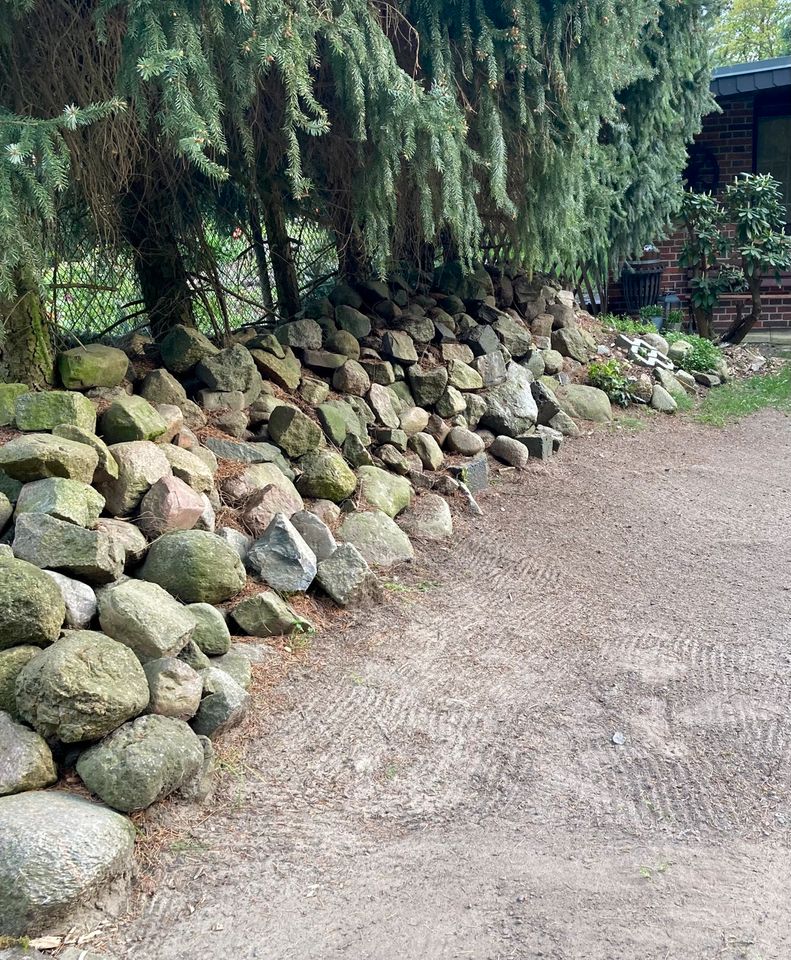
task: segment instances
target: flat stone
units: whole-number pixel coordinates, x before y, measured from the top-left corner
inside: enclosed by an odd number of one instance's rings
[[[214,454],[217,458],[245,463],[275,463],[287,477],[291,475],[291,470],[280,449],[275,445],[265,442],[241,442],[211,437],[207,437],[204,441],[204,446]]]
[[[448,503],[443,497],[432,493],[424,493],[415,499],[410,507],[400,515],[397,522],[399,527],[411,538],[430,540],[439,540],[446,539],[452,536],[453,530],[452,517]]]
[[[43,570],[45,574],[53,580],[60,592],[66,608],[66,626],[72,629],[83,629],[89,627],[97,612],[97,601],[95,592],[90,585],[71,578],[52,570]]]
[[[157,584],[133,579],[127,579],[99,591],[97,599],[100,625],[105,634],[130,648],[141,662],[177,655],[191,638],[196,625],[195,620],[188,610]]]
[[[492,323],[492,327],[510,354],[516,358],[523,357],[532,347],[532,336],[530,331],[523,323],[504,313],[500,313],[496,320]]]
[[[324,372],[330,372],[336,370],[344,365],[349,358],[345,353],[339,352],[338,353],[327,350],[322,350],[310,351],[303,352],[303,360],[305,365],[312,369]]]
[[[285,515],[277,514],[264,533],[252,546],[247,556],[247,565],[259,577],[275,589],[285,592],[306,591],[316,576],[316,556]]]
[[[251,702],[250,695],[226,672],[215,667],[210,667],[201,672],[204,688],[204,694],[198,711],[191,724],[196,733],[214,739],[241,722],[249,710]]]
[[[8,713],[0,711],[0,796],[41,789],[57,781],[57,770],[50,750],[46,742],[39,734],[20,724],[16,723]]]
[[[127,818],[89,801],[61,791],[32,791],[0,799],[0,928],[8,936],[36,935],[52,929],[53,925],[66,921],[70,913],[82,903],[95,902],[112,881],[131,872],[136,830]]]
[[[46,391],[38,393],[26,393],[17,397],[15,404],[15,420],[17,428],[24,431],[49,431],[59,424],[70,423],[95,433],[96,423],[96,408],[90,400],[81,394],[67,391]]]
[[[485,325],[477,325],[470,330],[464,335],[463,339],[471,348],[476,356],[479,356],[496,352],[500,347],[500,342],[498,337],[492,327],[487,324]]]
[[[151,545],[139,575],[142,579],[159,584],[173,596],[187,603],[201,602],[221,603],[238,593],[244,585],[246,578],[244,568],[237,552],[220,537],[207,531],[190,530],[165,534]]]
[[[127,516],[137,509],[144,495],[157,480],[171,473],[171,468],[162,446],[149,441],[134,441],[113,445],[110,451],[118,466],[118,479],[108,478],[96,482],[96,487],[105,498],[107,511],[115,516]]]
[[[125,353],[119,349],[97,343],[76,347],[61,353],[58,358],[58,369],[61,381],[67,390],[82,390],[94,387],[114,387],[120,384],[126,376],[129,362]]]
[[[14,555],[41,568],[55,569],[93,584],[102,584],[117,580],[122,573],[125,559],[123,554],[104,532],[88,530],[44,514],[22,514],[16,520],[13,547]]]
[[[31,434],[14,438],[0,447],[0,468],[10,478],[26,483],[49,477],[61,477],[91,484],[99,459],[96,451],[86,444],[46,434]]]
[[[55,737],[67,744],[100,738],[145,709],[149,699],[148,685],[141,664],[130,649],[101,633],[90,631],[69,631],[25,665],[17,676],[16,701],[19,716],[45,738]]]
[[[264,637],[289,634],[297,627],[311,625],[294,612],[292,608],[274,591],[263,591],[239,602],[231,611],[231,618],[246,635]]]
[[[379,510],[372,510],[363,512],[356,512],[347,516],[338,532],[342,540],[355,546],[359,552],[369,565],[387,569],[396,563],[414,559],[414,551],[408,537],[388,515]]]

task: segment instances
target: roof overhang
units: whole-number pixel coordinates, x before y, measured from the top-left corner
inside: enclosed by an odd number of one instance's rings
[[[714,70],[711,85],[711,90],[716,99],[739,94],[746,94],[787,87],[791,98],[791,56],[788,56],[718,68]]]

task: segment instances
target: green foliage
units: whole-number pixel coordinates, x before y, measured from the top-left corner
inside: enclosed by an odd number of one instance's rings
[[[653,326],[653,320],[655,317],[663,315],[663,309],[660,305],[652,305],[641,307],[638,312],[641,320],[646,326]]]
[[[741,261],[743,271],[748,283],[753,279],[758,280],[766,274],[774,274],[779,284],[781,273],[791,267],[791,237],[785,234],[786,209],[783,202],[779,183],[770,174],[742,174],[727,186],[723,203],[725,216],[735,227],[734,249]]]
[[[635,319],[627,315],[603,314],[599,319],[603,326],[611,328],[621,333],[639,335],[655,331],[654,324],[645,322],[640,318]]]
[[[741,63],[787,55],[791,50],[791,0],[729,0],[715,27],[715,58],[718,65]]]
[[[692,373],[715,370],[723,359],[723,351],[710,340],[695,334],[676,332],[666,332],[665,337],[670,344],[682,340],[692,345],[692,350],[686,351],[678,361],[676,365],[682,369]]]
[[[615,357],[590,362],[587,372],[589,384],[604,391],[612,402],[625,407],[630,403],[629,381],[625,373],[624,365]]]
[[[721,427],[734,420],[742,418],[763,408],[773,408],[787,414],[791,413],[791,366],[786,366],[779,374],[765,375],[757,375],[742,381],[733,381],[708,392],[697,414],[696,418],[702,422]]]

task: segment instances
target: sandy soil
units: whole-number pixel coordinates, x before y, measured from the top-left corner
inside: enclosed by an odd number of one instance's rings
[[[210,817],[196,807],[192,833],[162,853],[160,885],[106,946],[108,954],[136,960],[333,960],[508,960],[787,960],[791,955],[789,738],[791,721],[791,420],[766,412],[724,432],[664,419],[637,433],[609,431],[570,444],[552,464],[501,476],[481,502],[486,515],[477,521],[459,512],[453,543],[419,550],[419,559],[388,587],[383,605],[356,615],[348,626],[315,639],[309,661],[273,690],[266,730],[236,767],[222,809]]]

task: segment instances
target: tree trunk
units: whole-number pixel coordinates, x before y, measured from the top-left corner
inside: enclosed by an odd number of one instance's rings
[[[15,295],[8,299],[0,299],[0,324],[2,328],[2,365],[5,378],[10,382],[21,382],[35,388],[41,388],[52,385],[54,381],[55,353],[52,327],[43,305],[34,273],[31,267],[17,267],[14,272]]]
[[[169,203],[166,197],[153,197],[141,180],[131,186],[122,203],[122,223],[124,235],[132,249],[134,263],[152,335],[158,341],[176,324],[194,326],[191,292],[188,283],[188,277],[175,232],[169,218]]]
[[[748,286],[751,297],[751,312],[743,317],[738,312],[736,318],[721,339],[721,342],[735,345],[740,344],[751,330],[760,320],[762,316],[762,308],[760,292],[761,278],[754,276],[748,279]]]
[[[248,215],[252,244],[259,276],[259,283],[263,304],[267,312],[271,312],[273,307],[273,301],[268,262],[260,215],[260,206],[257,198],[251,194],[248,197]]]
[[[710,311],[699,309],[693,309],[692,313],[697,334],[700,336],[710,340],[713,339],[713,317]]]
[[[263,214],[273,272],[278,295],[278,312],[286,318],[298,313],[301,307],[299,286],[295,266],[291,241],[288,235],[285,211],[282,195],[278,187],[272,183],[267,183],[263,197]]]

